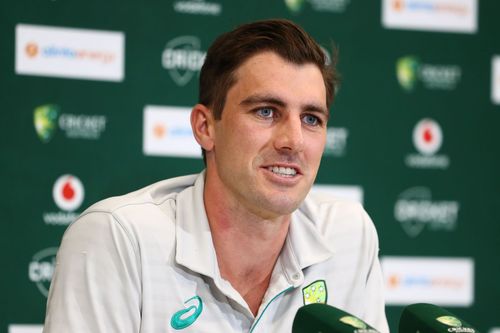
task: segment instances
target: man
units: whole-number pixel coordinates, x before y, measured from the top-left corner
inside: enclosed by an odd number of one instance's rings
[[[45,332],[290,332],[294,316],[300,306],[314,302],[328,303],[360,317],[383,332],[388,332],[384,309],[376,232],[370,219],[359,205],[308,194],[316,176],[325,144],[329,105],[333,99],[336,76],[318,45],[300,27],[287,20],[269,20],[244,25],[218,38],[208,51],[200,76],[200,103],[193,107],[191,117],[193,133],[203,150],[206,170],[198,175],[169,179],[121,197],[107,199],[89,208],[65,233],[57,258],[57,266],[49,296]]]

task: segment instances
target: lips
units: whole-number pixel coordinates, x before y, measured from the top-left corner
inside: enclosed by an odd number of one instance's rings
[[[267,169],[275,174],[285,177],[292,177],[296,175],[297,174],[297,170],[296,169],[291,167],[273,166],[269,166]]]
[[[263,165],[262,168],[263,168],[274,175],[284,178],[295,178],[303,174],[302,170],[299,165],[295,163],[285,162],[279,162],[277,163],[272,163]]]

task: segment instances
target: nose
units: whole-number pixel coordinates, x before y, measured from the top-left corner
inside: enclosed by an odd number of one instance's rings
[[[275,148],[280,151],[287,152],[300,152],[303,150],[304,142],[303,132],[302,121],[299,117],[289,115],[283,119],[277,127],[275,138]]]

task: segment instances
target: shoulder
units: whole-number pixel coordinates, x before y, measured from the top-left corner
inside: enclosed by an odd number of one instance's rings
[[[111,236],[112,231],[119,231],[124,236],[135,242],[147,233],[166,232],[171,231],[174,226],[177,194],[193,185],[199,175],[190,175],[161,181],[138,190],[124,195],[105,199],[94,204],[87,209],[70,225],[65,234],[65,238],[72,234],[77,234],[81,235],[85,233],[92,235],[100,234]]]
[[[138,209],[150,206],[159,206],[163,204],[168,200],[175,199],[176,195],[188,187],[193,185],[198,175],[190,175],[163,180],[127,194],[120,196],[111,197],[98,202],[91,206],[82,213],[82,216],[87,214],[96,212],[113,214],[131,207]]]
[[[330,223],[334,221],[336,225],[345,223],[354,224],[371,224],[371,220],[361,204],[355,201],[343,199],[339,198],[327,193],[317,192],[310,192],[306,198],[300,208],[300,210],[318,224],[325,223]]]
[[[378,236],[374,225],[371,219],[361,204],[355,201],[342,199],[338,198],[327,193],[319,193],[311,192],[306,198],[300,208],[301,213],[305,215],[313,224],[316,230],[322,234],[326,239],[347,239],[363,241],[369,241],[375,245],[378,241]]]

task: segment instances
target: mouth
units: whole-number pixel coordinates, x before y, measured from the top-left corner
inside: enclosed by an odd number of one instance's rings
[[[279,176],[287,178],[291,178],[297,175],[297,174],[301,172],[297,169],[293,167],[273,166],[268,166],[267,169],[268,170],[274,174],[278,175]]]

